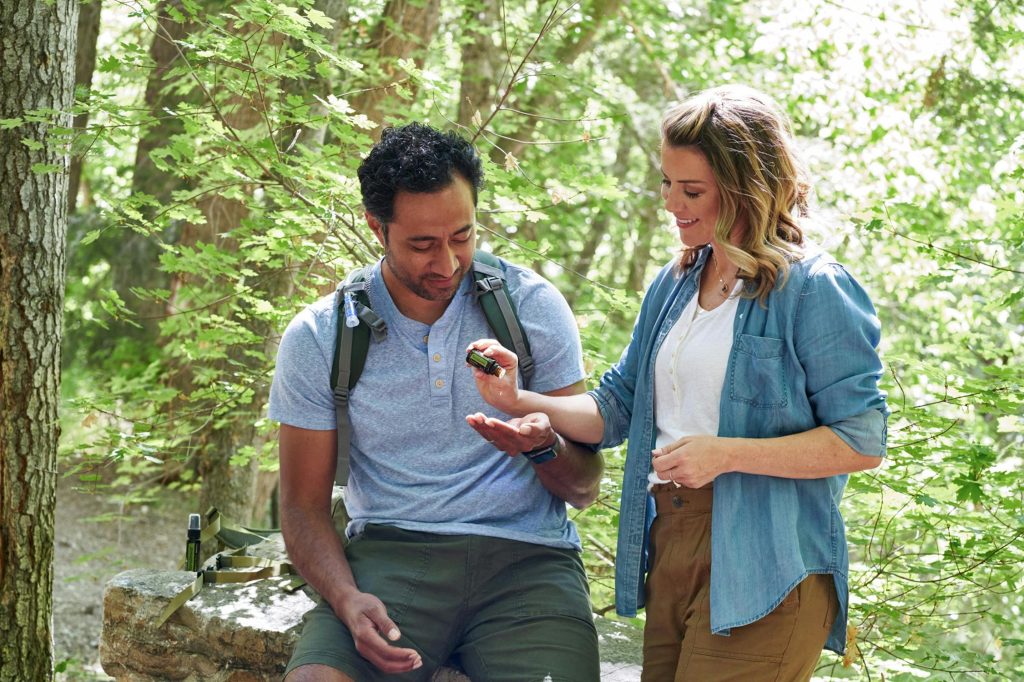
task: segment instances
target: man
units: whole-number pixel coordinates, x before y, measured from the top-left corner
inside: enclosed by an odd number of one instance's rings
[[[288,668],[287,680],[428,680],[435,669],[454,657],[473,680],[598,680],[597,642],[575,528],[566,518],[565,502],[581,508],[595,500],[603,465],[599,454],[558,437],[543,414],[505,421],[506,415],[486,418],[493,443],[481,437],[465,417],[490,409],[479,396],[464,354],[470,342],[493,335],[471,294],[471,266],[476,246],[475,205],[482,178],[480,158],[464,139],[416,123],[386,130],[358,170],[367,222],[386,253],[367,278],[371,307],[388,325],[385,339],[371,344],[363,373],[350,395],[351,473],[345,500],[352,519],[347,548],[335,532],[329,510],[336,454],[335,410],[329,380],[337,323],[335,295],[320,300],[295,317],[282,338],[270,401],[270,418],[280,421],[281,522],[290,558],[324,600],[309,616]],[[581,393],[584,377],[578,333],[570,309],[552,285],[530,271],[502,261],[509,290],[531,344],[536,365],[531,389],[552,394]],[[519,454],[555,445],[556,457],[538,464]]]

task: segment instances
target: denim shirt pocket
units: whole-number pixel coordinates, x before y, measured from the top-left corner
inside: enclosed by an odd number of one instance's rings
[[[741,402],[755,408],[777,408],[786,407],[789,402],[789,388],[785,380],[784,365],[784,341],[778,338],[762,337],[742,333],[735,336],[732,361],[729,372],[729,384],[730,398],[734,401]]]

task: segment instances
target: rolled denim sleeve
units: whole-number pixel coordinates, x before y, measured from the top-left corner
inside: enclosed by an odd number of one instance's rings
[[[677,278],[674,260],[662,268],[645,293],[630,341],[616,364],[604,373],[597,388],[589,392],[597,404],[604,421],[604,433],[600,448],[614,447],[624,442],[629,435],[636,397],[638,382],[644,369],[644,360],[657,332],[656,325],[659,314],[669,298]]]
[[[605,390],[604,380],[602,378],[602,386],[587,392],[596,402],[604,423],[604,430],[601,442],[596,445],[595,449],[603,449],[617,446],[626,440],[629,428],[631,411],[627,409],[622,405],[611,391]]]
[[[887,431],[886,427],[887,417],[887,411],[875,409],[871,409],[858,415],[844,419],[828,425],[830,429],[853,449],[861,454],[871,456],[884,457],[886,450]]]
[[[828,426],[853,449],[864,455],[880,457],[885,455],[887,408],[885,397],[878,384],[883,368],[876,349],[880,339],[880,323],[867,293],[841,265],[831,262],[817,269],[806,280],[798,303],[794,325],[794,347],[806,376],[807,393],[817,423]]]
[[[635,395],[637,374],[639,366],[640,345],[644,339],[640,329],[642,315],[635,324],[631,341],[620,357],[619,361],[603,374],[599,386],[588,392],[596,402],[604,422],[604,433],[600,445],[602,449],[617,446],[626,440],[629,432]]]

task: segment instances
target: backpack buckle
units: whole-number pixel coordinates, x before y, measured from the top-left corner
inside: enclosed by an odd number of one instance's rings
[[[501,278],[494,276],[488,276],[476,280],[475,284],[475,288],[473,292],[474,299],[477,299],[484,294],[502,289],[504,282]]]

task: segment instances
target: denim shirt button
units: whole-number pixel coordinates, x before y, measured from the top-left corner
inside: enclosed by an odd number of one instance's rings
[[[683,500],[678,496],[673,496],[671,500],[673,507],[677,508],[681,508],[683,505]]]

